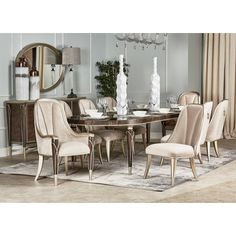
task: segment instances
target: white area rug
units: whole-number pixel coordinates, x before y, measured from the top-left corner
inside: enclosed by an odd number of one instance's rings
[[[92,181],[88,181],[88,171],[86,167],[83,170],[80,166],[80,162],[77,162],[74,169],[69,170],[74,173],[67,176],[64,173],[64,165],[60,165],[60,170],[59,179],[101,184],[148,190],[157,191],[163,191],[172,187],[171,185],[170,168],[169,161],[166,159],[163,166],[159,166],[160,158],[154,158],[149,172],[149,178],[144,180],[143,176],[146,162],[146,157],[143,151],[136,154],[133,161],[133,174],[128,176],[127,160],[120,153],[116,154],[117,156],[112,158],[110,163],[107,163],[105,159],[103,165],[97,163],[97,158],[96,158]],[[204,164],[199,164],[198,160],[195,161],[198,176],[206,173],[227,163],[236,159],[236,150],[230,150],[220,149],[221,158],[212,157],[210,162],[207,162],[206,156],[203,155]],[[0,173],[5,174],[12,174],[36,176],[38,161],[32,161],[30,162],[21,163],[14,165],[0,168]],[[176,177],[175,181],[176,185],[193,180],[192,172],[188,160],[184,160],[182,161],[178,161],[176,171]],[[41,176],[52,177],[52,159],[45,159]],[[87,163],[84,164],[87,166]]]

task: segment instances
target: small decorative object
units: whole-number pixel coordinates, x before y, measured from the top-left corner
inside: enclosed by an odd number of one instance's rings
[[[117,82],[116,80],[117,90],[116,89],[117,95],[116,100],[117,102],[117,115],[119,116],[123,116],[127,115],[128,108],[127,105],[127,78],[123,70],[123,62],[124,56],[122,55],[120,55],[119,60],[120,64],[119,73],[117,76]]]
[[[77,48],[69,47],[67,48],[63,48],[62,57],[62,64],[66,66],[66,70],[68,67],[69,71],[70,81],[71,89],[71,93],[66,97],[71,98],[76,98],[77,96],[77,95],[73,93],[74,76],[73,73],[73,65],[77,65],[81,64],[80,53],[80,48]],[[67,73],[67,70],[66,71]]]
[[[16,64],[15,71],[16,90],[16,100],[29,100],[29,71],[28,64],[26,58],[23,57],[22,56]]]
[[[153,73],[151,77],[151,93],[149,103],[150,107],[149,107],[151,111],[158,111],[160,107],[160,77],[157,72],[157,57],[154,57],[153,62]]]
[[[37,68],[33,67],[32,68],[30,72],[30,100],[35,100],[39,98],[40,98],[40,81],[39,72],[35,69]]]

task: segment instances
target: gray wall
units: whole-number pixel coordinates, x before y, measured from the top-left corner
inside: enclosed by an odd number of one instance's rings
[[[152,60],[154,56],[158,56],[158,72],[161,77],[161,103],[162,107],[166,106],[166,94],[170,94],[177,95],[185,90],[196,90],[200,92],[201,88],[201,71],[202,41],[201,34],[168,34],[168,41],[167,50],[162,50],[161,46],[155,51],[153,47],[143,50],[138,48],[134,51],[133,44],[128,44],[126,51],[120,42],[118,48],[115,46],[117,41],[113,34],[87,34],[89,33],[57,34],[50,33],[44,34],[16,34],[0,34],[0,125],[0,156],[7,154],[6,149],[7,143],[6,139],[7,135],[6,129],[5,110],[3,102],[14,97],[14,61],[17,54],[25,45],[36,42],[48,43],[59,49],[69,46],[77,47],[81,47],[81,65],[74,68],[74,86],[75,92],[81,95],[93,98],[97,97],[95,75],[98,73],[95,64],[98,61],[112,59],[118,59],[119,54],[125,54],[130,65],[129,81],[128,88],[128,96],[134,99],[139,103],[146,103],[149,97],[150,83],[150,78],[152,71]],[[70,87],[70,80],[66,77],[64,82],[52,91],[41,94],[41,97],[56,97],[65,96],[69,93]],[[159,131],[157,125],[154,131]]]

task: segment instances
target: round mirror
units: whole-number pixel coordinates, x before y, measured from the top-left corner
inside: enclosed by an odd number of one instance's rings
[[[16,58],[16,62],[18,62],[20,57],[23,57],[27,59],[27,60],[29,68],[30,71],[32,67],[34,67],[39,71],[40,81],[40,91],[43,92],[49,91],[53,89],[58,86],[60,82],[64,79],[64,69],[62,65],[62,55],[61,51],[52,46],[48,44],[42,43],[34,43],[36,44],[31,44],[24,47],[18,54]]]

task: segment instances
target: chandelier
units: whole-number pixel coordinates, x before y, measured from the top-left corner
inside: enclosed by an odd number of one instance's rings
[[[149,48],[150,46],[154,46],[154,50],[155,48],[156,50],[157,46],[163,45],[162,49],[165,50],[166,48],[167,33],[162,34],[158,33],[125,33],[121,34],[115,34],[115,38],[120,41],[124,41],[124,45],[125,49],[127,47],[127,43],[134,43],[134,44],[133,48],[136,49],[137,47],[141,47],[143,51],[145,48]],[[119,43],[117,41],[116,43],[116,47],[119,47]]]

